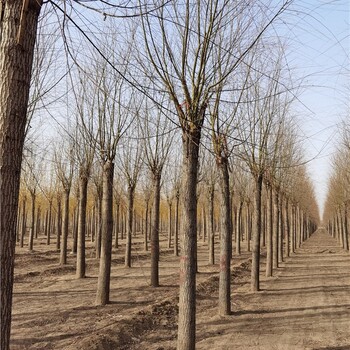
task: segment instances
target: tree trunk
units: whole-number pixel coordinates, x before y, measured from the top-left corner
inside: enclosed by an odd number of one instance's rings
[[[32,192],[31,195],[31,225],[29,239],[29,251],[33,251],[33,244],[35,232],[35,206],[36,196],[35,192]]]
[[[266,207],[264,204],[262,207],[262,222],[261,243],[262,247],[265,247],[266,245],[266,218],[267,214]]]
[[[343,232],[342,217],[341,211],[340,207],[337,211],[337,220],[338,232],[338,236],[340,240],[341,247],[344,248],[344,236]]]
[[[274,193],[274,217],[273,242],[273,268],[278,268],[278,255],[279,227],[279,195],[277,190],[275,190]]]
[[[344,241],[344,250],[345,248],[348,252],[349,250],[349,241],[348,224],[348,205],[349,204],[345,203],[344,208],[344,218],[343,223]]]
[[[209,223],[208,232],[209,252],[209,264],[215,265],[215,235],[214,214],[214,185],[211,185],[209,189]]]
[[[279,262],[283,262],[284,260],[283,251],[284,231],[285,230],[284,226],[283,207],[283,198],[281,194],[279,202],[279,230],[278,249],[278,256]]]
[[[120,217],[120,204],[119,199],[116,203],[116,215],[114,228],[115,236],[114,243],[114,247],[117,248],[119,247],[119,235]]]
[[[25,131],[33,54],[36,35],[38,18],[42,1],[3,0],[1,4],[0,18],[0,75],[1,79],[0,98],[0,204],[1,211],[0,236],[0,258],[1,262],[0,273],[1,278],[0,301],[0,325],[1,331],[0,346],[1,350],[9,350],[10,338],[12,302],[14,259],[16,239],[16,229],[22,156]],[[21,17],[22,6],[26,6]]]
[[[96,225],[95,232],[95,243],[96,255],[96,259],[100,259],[101,254],[101,250],[102,230],[102,224],[103,226],[102,220],[103,222],[102,215],[102,197],[103,195],[100,190],[97,195],[97,206],[97,211],[95,214],[97,215],[95,219],[95,227]]]
[[[222,157],[219,166],[220,179],[221,197],[221,228],[220,251],[220,263],[219,286],[219,315],[229,315],[231,312],[231,270],[232,244],[232,236],[231,207],[229,181],[228,160]]]
[[[274,228],[273,221],[273,194],[272,187],[271,185],[267,185],[267,237],[267,243],[266,250],[267,248],[266,267],[266,275],[267,277],[271,277],[273,273],[273,226]]]
[[[202,211],[202,235],[203,233],[202,240],[204,242],[206,242],[207,228],[207,224],[206,220],[207,216],[206,215],[206,211],[204,206],[203,204]]]
[[[291,239],[290,229],[289,210],[289,201],[287,197],[286,199],[284,209],[285,224],[286,240],[286,256],[289,257],[291,252],[291,246],[290,237]]]
[[[247,251],[250,252],[251,250],[250,245],[251,241],[252,225],[252,216],[251,212],[250,203],[247,203],[246,223],[246,233]]]
[[[149,206],[149,200],[146,200],[145,217],[144,237],[144,250],[147,251],[148,251],[148,224]]]
[[[48,222],[47,237],[47,245],[50,245],[50,241],[52,225],[52,201],[50,201],[49,204]]]
[[[113,188],[114,166],[113,162],[109,160],[104,163],[103,168],[102,213],[102,224],[101,247],[100,262],[96,298],[96,305],[105,305],[109,303],[110,287],[111,258],[112,248],[113,224]]]
[[[63,200],[64,200],[63,216],[62,235],[61,245],[60,256],[60,264],[62,265],[66,265],[67,263],[67,242],[68,238],[69,218],[69,202],[70,188],[65,188],[64,192],[64,196]]]
[[[197,243],[196,239],[197,227],[197,187],[200,135],[200,130],[196,129],[197,130],[184,132],[182,137],[183,145],[182,187],[183,204],[182,227],[182,232],[183,236],[181,241],[182,249],[181,248],[179,287],[179,308],[178,327],[177,350],[195,350],[196,328],[196,247]]]
[[[255,213],[254,218],[255,222],[254,227],[252,247],[252,259],[251,280],[251,289],[253,292],[261,290],[259,285],[260,279],[260,246],[261,224],[261,206],[262,188],[263,176],[259,174],[255,179],[256,183],[255,184],[256,188],[255,199]]]
[[[151,287],[159,287],[159,236],[160,214],[160,184],[161,178],[160,174],[153,174],[153,216],[152,221],[151,244]]]
[[[41,210],[40,205],[37,210],[36,218],[35,231],[35,239],[37,239],[41,229],[42,224],[41,217]]]
[[[74,212],[73,229],[72,227],[73,234],[73,238],[72,253],[76,254],[77,253],[78,237],[78,222],[80,214],[79,211],[79,203],[78,205],[75,209]],[[77,203],[81,202],[80,201],[80,194],[79,192],[79,196],[77,199]]]
[[[243,203],[241,200],[237,208],[236,223],[236,251],[237,255],[240,255],[241,253],[241,246],[242,228],[242,217]]]
[[[21,236],[20,239],[20,247],[23,248],[24,244],[24,238],[26,231],[26,216],[27,218],[26,209],[26,199],[25,197],[23,201],[22,218]]]
[[[79,207],[78,211],[79,215],[78,220],[77,245],[77,253],[76,278],[84,278],[86,273],[85,252],[86,221],[87,201],[87,193],[88,177],[81,173],[79,181],[79,195],[80,193],[79,202]]]
[[[135,186],[131,184],[129,184],[128,191],[128,210],[127,225],[128,223],[127,230],[126,242],[125,261],[125,266],[127,267],[131,267],[131,255],[132,241],[133,221],[134,196]]]
[[[178,238],[179,234],[179,200],[180,196],[178,191],[176,194],[175,213],[175,223],[174,242],[174,255],[177,256],[179,255],[179,248],[178,250],[179,240]]]
[[[62,215],[61,202],[61,198],[57,198],[57,214],[56,231],[57,229],[56,236],[56,248],[59,252],[61,246],[61,242],[62,226]]]
[[[172,202],[169,202],[168,205],[168,248],[171,248],[172,236]]]
[[[295,218],[296,214],[295,207],[293,204],[291,207],[291,221],[290,219],[291,225],[291,249],[292,253],[295,253],[296,249],[296,222]]]

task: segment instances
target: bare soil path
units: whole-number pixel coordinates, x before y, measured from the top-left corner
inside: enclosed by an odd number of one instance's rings
[[[293,350],[350,349],[350,257],[348,253],[341,249],[336,241],[323,230],[319,230],[306,242],[302,246],[293,257],[288,258],[279,270],[275,277],[271,279],[264,279],[262,285],[262,292],[253,294],[238,290],[233,294],[234,308],[233,315],[227,318],[209,317],[210,311],[201,311],[198,332],[197,349],[243,349],[258,350],[289,349]]]

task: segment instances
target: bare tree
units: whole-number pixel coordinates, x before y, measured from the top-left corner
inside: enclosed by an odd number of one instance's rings
[[[61,183],[63,190],[63,213],[62,232],[62,236],[60,250],[60,264],[63,265],[67,264],[67,246],[69,226],[69,202],[73,176],[74,170],[74,159],[73,154],[74,150],[72,140],[68,140],[68,142],[57,145],[57,148],[55,149],[54,156],[56,172],[58,178]]]
[[[168,157],[172,143],[173,134],[170,129],[170,121],[162,116],[162,111],[155,106],[152,108],[146,104],[142,122],[140,126],[142,133],[144,144],[144,150],[146,165],[152,177],[153,201],[151,243],[151,286],[155,287],[159,287],[159,235],[160,213],[161,179],[165,163],[168,159]]]
[[[134,203],[136,186],[138,181],[142,165],[142,151],[140,145],[140,143],[136,141],[138,140],[128,139],[123,146],[123,154],[121,162],[121,169],[126,179],[127,189],[127,231],[125,257],[125,267],[131,267],[131,254],[133,230],[134,226],[133,224],[134,214]]]
[[[108,63],[100,58],[96,58],[88,76],[93,84],[94,112],[88,116],[93,119],[92,124],[95,123],[96,136],[90,135],[94,139],[95,137],[96,150],[100,160],[102,171],[102,204],[101,249],[100,264],[96,300],[96,305],[106,305],[109,301],[111,260],[113,225],[113,191],[114,163],[117,153],[117,148],[122,137],[133,119],[131,106],[134,104],[134,96],[132,90],[126,87],[124,81],[115,71],[110,69]],[[124,69],[128,69],[128,62],[130,55],[130,47],[122,53],[121,52],[115,53],[111,59],[115,64],[119,63],[124,65]]]
[[[161,89],[165,88],[174,105],[177,119],[182,131],[183,156],[182,177],[183,210],[182,221],[182,256],[180,262],[180,290],[178,336],[178,349],[193,349],[195,345],[195,295],[196,275],[197,194],[196,187],[197,183],[199,150],[206,110],[211,98],[217,86],[224,83],[242,59],[269,25],[283,10],[287,3],[283,4],[270,18],[265,17],[259,24],[261,9],[253,15],[254,8],[242,3],[236,4],[212,0],[205,3],[187,1],[179,6],[179,2],[169,3],[161,2],[162,7],[150,15],[145,13],[141,18],[145,48],[149,64],[152,68],[144,64],[148,76],[155,80]],[[236,50],[236,22],[239,23],[241,35],[245,34],[248,39],[245,45]],[[218,58],[216,49],[218,42],[227,50]],[[222,74],[216,74],[220,65]],[[249,31],[254,28],[255,32]]]
[[[79,195],[78,210],[79,216],[78,220],[77,241],[77,247],[76,278],[84,278],[86,269],[85,260],[85,247],[86,225],[87,201],[88,182],[91,174],[91,170],[95,154],[95,150],[96,136],[94,132],[94,124],[91,115],[93,115],[95,106],[93,105],[94,100],[93,91],[89,91],[87,81],[88,80],[81,77],[79,89],[75,92],[76,108],[76,115],[75,142],[76,142],[74,155],[77,161],[79,168],[79,177],[78,181]]]
[[[16,235],[16,227],[18,208],[18,202],[22,153],[25,136],[25,131],[31,74],[38,19],[41,7],[42,1],[29,1],[25,2],[17,0],[15,1],[2,1],[0,7],[0,75],[1,79],[0,100],[1,109],[0,114],[0,161],[1,223],[0,227],[1,235],[0,239],[1,259],[1,293],[0,297],[1,311],[0,325],[1,329],[0,347],[4,350],[9,350],[11,322],[14,258]]]
[[[30,232],[29,239],[28,247],[31,252],[33,249],[33,243],[35,234],[36,226],[36,220],[35,216],[36,210],[36,200],[38,187],[43,174],[43,163],[38,154],[37,155],[38,150],[34,149],[27,151],[25,156],[22,177],[23,175],[24,182],[29,193],[31,198]]]

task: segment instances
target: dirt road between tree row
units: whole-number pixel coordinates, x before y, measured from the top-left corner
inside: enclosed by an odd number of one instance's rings
[[[88,257],[88,278],[77,280],[74,275],[74,255],[69,256],[69,266],[57,267],[58,253],[42,243],[33,254],[18,248],[14,302],[14,315],[11,350],[28,349],[109,350],[123,349],[134,350],[168,350],[176,348],[177,325],[178,261],[171,251],[164,248],[161,258],[161,287],[155,289],[148,286],[149,266],[149,253],[142,252],[135,239],[135,250],[133,268],[127,270],[123,265],[123,246],[114,252],[111,287],[112,303],[104,307],[94,307],[94,301],[98,263],[92,256],[92,245]],[[207,245],[201,242],[198,248],[200,272],[197,277],[197,349],[274,350],[350,350],[350,255],[339,247],[338,243],[323,230],[319,230],[294,254],[283,262],[272,278],[266,278],[264,269],[261,270],[261,291],[257,293],[250,292],[250,253],[246,252],[241,256],[234,256],[232,274],[232,315],[223,317],[217,316],[218,284],[218,265],[207,265]]]
[[[274,278],[262,280],[262,292],[252,294],[237,290],[232,296],[234,307],[234,311],[232,316],[226,318],[210,317],[210,310],[203,310],[199,315],[198,338],[197,349],[241,349],[260,350],[288,349],[295,350],[350,349],[350,257],[348,253],[341,249],[335,239],[331,238],[324,230],[319,230],[306,242],[302,246],[296,254],[286,260]]]

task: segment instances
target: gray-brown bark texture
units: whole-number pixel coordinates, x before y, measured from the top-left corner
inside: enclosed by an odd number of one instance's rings
[[[96,305],[105,305],[109,303],[110,285],[111,258],[112,248],[113,224],[113,188],[114,164],[110,161],[106,161],[103,166],[103,184],[102,207],[102,221],[101,244],[100,264],[96,297]]]
[[[190,350],[195,349],[195,340],[196,284],[196,265],[197,203],[197,195],[196,190],[197,184],[199,156],[200,130],[195,130],[184,133],[182,138],[183,144],[183,159],[182,182],[183,209],[182,220],[182,230],[180,268],[180,275],[179,282],[180,286],[179,299],[178,339],[177,344],[178,349],[186,349]]]
[[[87,198],[87,194],[88,176],[84,174],[80,174],[79,184],[80,188],[79,189],[80,194],[79,201],[79,211],[78,209],[79,215],[78,219],[77,246],[77,256],[76,277],[79,278],[84,278],[85,276],[86,265],[85,260],[85,246],[86,224]]]
[[[160,186],[161,176],[158,174],[153,174],[153,192],[154,196],[153,205],[153,211],[151,239],[151,287],[159,287],[159,235],[160,213]]]
[[[221,201],[221,229],[220,252],[220,263],[219,286],[219,315],[229,315],[231,312],[231,269],[232,241],[231,235],[232,231],[231,212],[231,207],[229,182],[228,159],[222,156],[218,165],[219,169],[220,177]]]
[[[1,294],[0,298],[1,312],[1,332],[0,349],[5,350],[9,349],[13,282],[14,257],[16,238],[16,228],[21,164],[25,130],[33,53],[36,36],[38,18],[41,6],[41,1],[30,0],[25,2],[18,0],[3,0],[0,6],[0,141],[0,215],[1,221],[0,228],[1,272]],[[22,5],[27,7],[21,19]]]
[[[266,249],[267,253],[266,262],[266,275],[267,277],[271,277],[273,273],[273,218],[273,193],[271,184],[266,186],[267,200],[267,240]]]
[[[263,178],[260,174],[255,179],[256,183],[255,204],[255,213],[254,218],[255,222],[254,227],[252,247],[252,259],[251,282],[251,289],[254,293],[254,291],[259,291],[260,287],[260,275],[259,277],[260,271],[260,246],[261,224],[262,220],[261,219],[261,208],[262,186]]]

